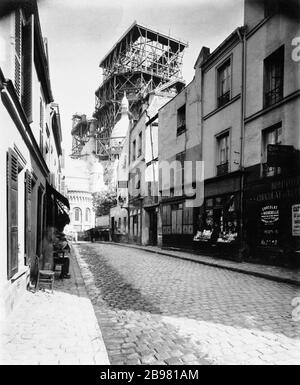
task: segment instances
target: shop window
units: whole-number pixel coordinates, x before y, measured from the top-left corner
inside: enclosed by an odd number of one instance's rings
[[[225,195],[227,196],[215,197],[205,201],[204,211],[202,217],[200,220],[200,225],[194,239],[196,241],[203,241],[215,243],[229,243],[237,241],[239,226],[237,199],[234,195]]]
[[[221,136],[217,137],[217,176],[220,176],[228,173],[229,169],[229,132],[225,132],[227,133],[221,135]]]
[[[263,145],[262,162],[262,176],[267,177],[276,175],[281,173],[281,168],[279,167],[269,167],[267,163],[267,149],[269,144],[278,144],[278,145],[282,143],[282,128],[281,124],[279,124],[263,131],[262,136]]]
[[[163,234],[171,234],[171,226],[172,222],[171,217],[171,206],[169,205],[163,205],[162,208],[162,226]]]
[[[181,135],[186,129],[186,105],[184,105],[178,109],[177,112],[177,136]]]
[[[194,213],[193,207],[184,207],[183,214],[183,234],[193,234],[193,226],[194,222],[193,211]]]
[[[231,95],[231,59],[227,59],[225,63],[220,66],[217,71],[218,85],[217,84],[218,92],[218,108],[221,107],[230,101]]]
[[[283,97],[284,68],[284,46],[282,46],[272,54],[264,60],[264,108],[268,107],[280,101]]]

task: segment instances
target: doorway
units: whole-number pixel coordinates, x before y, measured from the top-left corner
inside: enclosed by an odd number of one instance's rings
[[[156,246],[157,244],[157,213],[155,209],[149,211],[149,244],[153,246]]]

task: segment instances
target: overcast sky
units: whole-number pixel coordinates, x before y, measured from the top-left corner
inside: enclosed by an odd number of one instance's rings
[[[95,98],[94,92],[99,85],[102,78],[99,66],[100,61],[131,24],[135,21],[150,28],[188,42],[189,46],[186,50],[183,63],[183,75],[187,83],[192,80],[194,72],[193,66],[203,45],[214,49],[238,26],[243,25],[243,0],[107,0],[42,0],[38,3],[43,36],[48,38],[51,82],[55,101],[60,104],[63,135],[63,145],[66,149],[66,155],[70,154],[71,142],[71,118],[73,113],[80,112],[91,116],[94,110]]]

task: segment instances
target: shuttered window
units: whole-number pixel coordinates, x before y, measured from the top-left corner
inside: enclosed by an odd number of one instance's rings
[[[22,86],[21,76],[22,70],[22,19],[21,12],[22,11],[18,10],[15,13],[15,86],[16,92],[21,102]]]
[[[7,154],[7,276],[9,280],[13,275],[17,273],[18,269],[18,158],[16,153],[10,148]]]
[[[31,175],[29,171],[26,171],[25,176],[25,234],[24,232],[25,237],[24,241],[25,249],[25,260],[24,262],[26,266],[30,262],[31,252],[31,225],[32,227],[31,220],[31,212],[32,190],[32,180]]]
[[[22,99],[22,105],[27,118],[30,124],[32,121],[32,29],[33,25],[32,20],[32,15],[26,22],[23,28],[22,35],[22,68],[23,76]]]

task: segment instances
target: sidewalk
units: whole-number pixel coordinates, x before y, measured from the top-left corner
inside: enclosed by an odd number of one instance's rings
[[[300,286],[300,269],[293,270],[288,268],[265,265],[255,264],[244,262],[236,262],[209,256],[200,255],[189,252],[177,250],[169,248],[161,248],[153,246],[140,246],[131,244],[110,242],[98,242],[96,243],[107,243],[119,246],[140,249],[148,252],[194,261],[206,265],[230,270],[267,279],[274,281],[297,285]]]
[[[29,365],[33,364],[74,365],[86,364],[109,365],[109,361],[104,343],[92,305],[86,291],[84,282],[76,259],[73,254],[70,258],[70,269],[71,279],[60,280],[56,279],[54,285],[54,293],[41,290],[35,293],[27,291],[21,302],[7,320],[1,331],[1,339],[0,364],[21,364]]]

